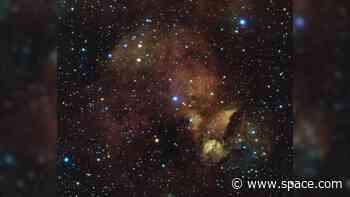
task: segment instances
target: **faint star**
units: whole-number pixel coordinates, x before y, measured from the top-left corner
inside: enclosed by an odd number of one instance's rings
[[[294,23],[296,27],[300,28],[304,27],[305,23],[305,21],[303,17],[299,16],[295,16],[294,21]]]

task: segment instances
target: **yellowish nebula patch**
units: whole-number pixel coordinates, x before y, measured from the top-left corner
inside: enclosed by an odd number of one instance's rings
[[[224,144],[220,141],[215,139],[208,139],[203,143],[202,150],[202,158],[206,161],[210,161],[216,163],[220,161],[226,154],[226,152],[224,148]]]
[[[208,133],[210,135],[218,137],[222,137],[230,121],[231,116],[236,112],[236,109],[232,109],[230,110],[226,110],[220,111],[214,115],[214,116],[209,123],[207,127]]]

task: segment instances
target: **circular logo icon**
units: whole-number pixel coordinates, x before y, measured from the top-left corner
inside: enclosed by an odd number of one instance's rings
[[[238,178],[234,178],[232,181],[232,185],[233,189],[234,189],[238,190],[242,188],[243,184],[243,183],[242,179]]]

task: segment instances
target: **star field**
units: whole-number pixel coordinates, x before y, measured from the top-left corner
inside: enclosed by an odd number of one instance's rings
[[[292,66],[291,37],[293,26],[290,0],[276,1],[271,0],[255,1],[226,0],[214,1],[197,0],[183,1],[136,1],[109,1],[59,1],[60,6],[58,46],[58,115],[59,125],[57,165],[59,196],[167,196],[253,196],[243,191],[239,193],[231,188],[231,180],[237,177],[248,178],[284,178],[290,175],[292,167],[292,129],[293,125],[291,95]],[[294,24],[301,28],[306,24],[300,17]],[[254,194],[254,196],[271,196],[266,192]]]

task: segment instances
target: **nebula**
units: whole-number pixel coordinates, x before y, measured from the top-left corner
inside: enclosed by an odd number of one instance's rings
[[[204,1],[200,0],[186,1],[133,1],[115,2],[108,6],[85,2],[82,8],[67,9],[73,15],[78,9],[78,16],[88,21],[81,27],[85,31],[75,33],[82,37],[78,48],[66,48],[71,43],[75,43],[72,31],[68,30],[62,34],[73,40],[64,40],[62,46],[68,57],[63,59],[62,74],[67,87],[61,89],[62,109],[68,113],[60,122],[68,134],[62,134],[61,143],[67,147],[61,155],[66,174],[74,173],[69,167],[79,168],[78,176],[88,178],[91,182],[79,179],[79,186],[84,187],[98,182],[95,187],[100,192],[106,188],[109,196],[234,196],[231,181],[233,177],[264,178],[287,175],[291,166],[291,106],[289,98],[290,68],[289,50],[290,10],[287,1],[272,3],[268,1]],[[86,13],[87,4],[105,11],[95,19]],[[69,186],[64,177],[60,185]],[[64,21],[71,21],[68,13]],[[69,158],[69,163],[64,163],[64,158]],[[101,20],[108,15],[109,20]]]

